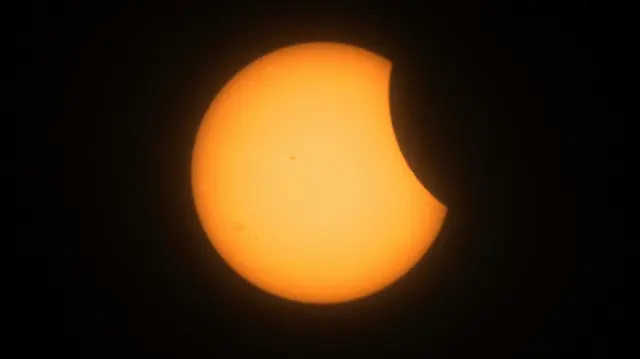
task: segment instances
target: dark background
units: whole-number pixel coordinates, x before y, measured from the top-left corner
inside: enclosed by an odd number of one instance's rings
[[[616,93],[623,81],[614,75],[615,38],[603,31],[604,10],[588,3],[541,8],[403,6],[397,3],[336,8],[332,5],[290,7],[219,4],[213,1],[201,4],[129,6],[67,2],[32,4],[18,35],[29,68],[28,149],[20,188],[27,220],[21,224],[17,273],[21,302],[26,305],[12,331],[23,350],[80,354],[84,357],[136,355],[177,358],[282,354],[322,354],[451,357],[458,352],[518,358],[584,351],[606,355],[615,349],[610,339],[626,334],[625,328],[606,323],[613,315],[603,286],[610,284],[599,269],[601,246],[609,246],[615,238],[605,221],[611,208],[605,205],[617,176],[622,174],[622,124]],[[198,222],[190,191],[190,155],[197,126],[214,95],[234,73],[259,56],[283,46],[313,40],[347,42],[376,52],[393,60],[390,101],[396,133],[402,149],[417,176],[451,210],[441,236],[418,266],[393,286],[365,300],[333,306],[307,306],[281,300],[257,290],[230,270],[210,245]]]

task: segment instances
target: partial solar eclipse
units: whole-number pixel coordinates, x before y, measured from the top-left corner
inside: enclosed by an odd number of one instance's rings
[[[196,137],[192,161],[192,185],[197,213],[210,242],[232,269],[252,284],[271,294],[294,301],[321,304],[345,302],[368,296],[385,288],[407,273],[422,257],[436,238],[448,211],[417,179],[401,153],[392,124],[388,95],[392,63],[385,58],[361,48],[339,43],[318,42],[300,44],[279,49],[256,60],[235,75],[216,96],[205,115]]]

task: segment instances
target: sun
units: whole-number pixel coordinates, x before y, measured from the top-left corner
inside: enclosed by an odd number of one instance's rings
[[[230,267],[249,282],[267,292],[286,299],[308,303],[338,303],[365,297],[383,289],[404,275],[420,260],[436,237],[447,213],[447,208],[426,190],[410,169],[400,150],[393,129],[389,105],[388,92],[392,63],[385,58],[364,49],[340,43],[319,42],[294,45],[271,52],[251,63],[233,77],[216,96],[205,115],[196,136],[192,160],[192,186],[198,216],[211,243]]]

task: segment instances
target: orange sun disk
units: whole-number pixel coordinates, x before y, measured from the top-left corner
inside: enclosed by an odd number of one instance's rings
[[[197,213],[211,243],[231,268],[251,283],[269,293],[291,300],[309,303],[334,303],[358,299],[383,289],[404,275],[419,261],[436,237],[448,210],[425,189],[412,172],[401,153],[392,126],[388,97],[391,63],[386,59],[368,51],[349,45],[334,43],[305,43],[284,48],[268,54],[245,67],[221,90],[206,113],[196,137],[192,161],[192,184]]]

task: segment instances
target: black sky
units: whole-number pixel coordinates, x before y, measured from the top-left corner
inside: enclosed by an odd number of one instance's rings
[[[325,355],[378,354],[451,358],[460,353],[517,358],[583,351],[604,354],[613,349],[608,336],[626,331],[601,323],[610,313],[600,299],[604,280],[598,267],[600,244],[613,240],[604,203],[621,168],[622,124],[617,119],[614,90],[620,83],[610,68],[611,41],[601,29],[601,9],[585,4],[541,9],[406,7],[393,2],[350,9],[334,7],[224,6],[213,1],[200,5],[87,5],[85,1],[32,6],[20,34],[30,69],[29,148],[22,188],[28,197],[27,222],[20,226],[18,282],[27,306],[15,331],[25,343],[23,349],[111,357],[140,354],[144,357],[241,357],[279,353],[301,357],[311,353]],[[390,100],[394,125],[402,149],[416,175],[451,211],[440,238],[419,265],[395,285],[367,300],[329,307],[302,306],[271,297],[236,276],[211,247],[197,220],[189,184],[190,153],[199,122],[214,95],[235,72],[257,57],[282,46],[312,40],[339,41],[367,48],[393,60]]]

